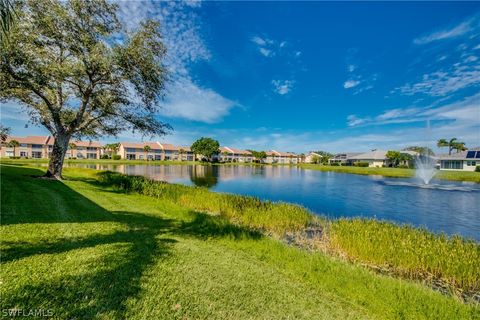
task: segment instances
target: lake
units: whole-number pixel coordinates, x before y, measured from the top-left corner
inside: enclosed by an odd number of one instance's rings
[[[473,183],[435,180],[432,187],[423,188],[415,186],[419,183],[416,179],[388,178],[380,176],[368,176],[331,172],[326,172],[283,166],[248,166],[158,165],[101,165],[75,164],[74,166],[116,171],[130,175],[141,175],[152,179],[184,184],[207,187],[216,192],[224,192],[254,196],[267,200],[291,202],[305,206],[315,213],[325,215],[331,218],[344,217],[366,217],[424,227],[434,232],[443,232],[449,235],[457,234],[480,241],[480,185]]]

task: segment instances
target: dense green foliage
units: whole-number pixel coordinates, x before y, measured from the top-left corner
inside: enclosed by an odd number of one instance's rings
[[[206,158],[206,159],[211,161],[213,156],[219,153],[219,149],[220,145],[218,141],[211,138],[206,137],[202,137],[197,140],[191,145],[191,150],[194,154],[199,155],[201,155]]]
[[[163,63],[166,50],[162,42],[159,22],[145,20],[135,32],[126,32],[117,17],[117,5],[105,0],[82,1],[78,0],[60,1],[40,1],[29,0],[14,2],[18,23],[13,24],[8,31],[9,42],[3,43],[0,52],[0,98],[17,101],[27,108],[32,121],[45,127],[55,139],[52,150],[47,175],[61,178],[62,164],[71,137],[113,135],[128,129],[132,129],[146,134],[159,135],[166,133],[170,127],[154,116],[164,92],[166,73]],[[113,41],[120,38],[124,41]]]
[[[442,295],[418,284],[375,274],[358,266],[347,264],[319,253],[315,253],[288,246],[219,217],[203,214],[165,200],[136,194],[124,194],[97,182],[95,171],[65,168],[66,181],[60,182],[33,178],[43,174],[44,170],[1,165],[2,214],[1,239],[2,260],[0,293],[3,308],[28,309],[37,306],[53,310],[55,319],[163,319],[167,318],[216,319],[275,319],[284,318],[307,319],[477,319],[480,315],[479,306],[464,304],[454,298]]]
[[[359,162],[355,162],[354,165],[356,167],[369,167],[369,163],[368,162],[364,162],[358,161]]]

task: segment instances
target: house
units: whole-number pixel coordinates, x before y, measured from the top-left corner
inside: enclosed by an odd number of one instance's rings
[[[145,142],[141,143],[129,142],[120,142],[119,150],[117,154],[123,159],[132,160],[163,160],[164,156],[163,155],[163,149],[161,145],[157,142]],[[145,149],[148,145],[149,149],[147,152]]]
[[[69,144],[66,155],[67,158],[88,159],[99,159],[103,153],[103,148],[100,142],[94,141],[80,141],[71,141]],[[53,147],[54,140],[53,138],[48,141],[49,151],[49,155]]]
[[[357,152],[347,152],[345,153],[340,153],[336,154],[331,158],[328,161],[330,165],[335,165],[335,164],[348,166],[352,165],[354,161],[351,158],[359,155],[363,153]]]
[[[357,155],[346,158],[347,165],[353,165],[358,162],[367,162],[369,167],[388,167],[393,165],[390,160],[386,157],[388,151],[382,150],[373,150],[366,153],[362,153]],[[413,157],[418,155],[418,153],[414,151],[410,151],[406,150],[407,151],[399,151],[403,154],[408,154]],[[397,164],[401,165],[410,166],[411,164],[409,160],[404,160]]]
[[[164,143],[159,143],[160,147],[161,146],[164,153],[162,160],[188,161],[194,161],[194,155],[192,151],[191,152],[190,147],[184,146],[177,146],[172,144]]]
[[[372,151],[353,156],[352,156],[347,160],[350,160],[352,164],[354,164],[358,162],[367,162],[369,167],[380,167],[387,166],[388,164],[388,160],[386,156],[387,151],[381,150],[372,150]]]
[[[36,136],[16,137],[8,137],[4,144],[1,147],[0,153],[0,157],[13,157],[36,158],[48,158],[48,143],[51,138],[50,136]],[[7,147],[8,143],[13,140],[19,141],[19,146],[14,148],[12,147]]]
[[[317,160],[321,159],[322,156],[320,154],[313,152],[309,152],[305,157],[304,162],[307,163],[316,163]]]
[[[471,171],[475,171],[476,167],[480,165],[480,146],[472,149],[465,151],[449,155],[439,155],[438,159],[440,163],[440,170],[456,170]]]
[[[220,147],[220,152],[218,156],[217,157],[218,160],[224,162],[233,162],[248,163],[253,161],[253,157],[251,152],[247,150],[238,149],[229,147]]]
[[[176,146],[168,143],[152,142],[135,143],[131,142],[121,142],[118,153],[122,159],[135,160],[161,160],[190,161],[194,161],[194,156],[189,147],[183,146]],[[144,150],[146,146],[150,147],[148,151]]]
[[[281,164],[296,164],[300,162],[300,157],[297,155],[293,153],[289,152],[280,152],[275,150],[271,150],[266,152],[267,156],[264,162],[272,164],[276,163]]]

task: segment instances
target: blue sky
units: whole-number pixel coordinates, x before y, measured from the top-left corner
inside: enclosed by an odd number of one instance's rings
[[[173,77],[158,117],[174,126],[173,134],[157,140],[188,145],[200,136],[210,136],[229,146],[252,149],[274,149],[299,152],[311,150],[346,151],[365,151],[373,148],[396,149],[412,145],[433,145],[436,139],[456,137],[471,147],[480,145],[480,3],[418,2],[393,3],[389,2],[182,2],[131,2],[120,2],[120,17],[128,29],[135,29],[140,21],[147,18],[159,19],[162,23],[165,42],[169,51],[166,63]],[[15,102],[2,104],[2,123],[13,127],[15,135],[48,134],[45,129],[31,125],[25,128],[28,118]],[[116,140],[133,140],[141,138],[126,132]],[[115,140],[107,137],[104,141]]]

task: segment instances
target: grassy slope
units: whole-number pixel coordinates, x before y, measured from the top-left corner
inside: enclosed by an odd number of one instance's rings
[[[42,173],[37,169],[13,167],[2,165],[2,218],[1,235],[2,243],[1,280],[2,308],[52,308],[58,318],[100,319],[185,318],[269,318],[344,319],[349,318],[456,319],[480,318],[478,306],[466,305],[416,284],[373,274],[361,268],[333,260],[320,254],[312,254],[257,235],[241,228],[230,225],[222,219],[199,214],[167,202],[140,195],[119,193],[102,187],[89,178],[85,170],[65,170],[69,181],[53,182],[29,177]]]
[[[312,164],[300,164],[299,167],[307,169],[310,169],[322,171],[331,171],[364,175],[379,175],[389,177],[407,178],[415,176],[415,170],[411,169],[393,168],[382,168],[364,167],[342,166],[328,166]],[[458,181],[467,181],[480,183],[480,172],[454,171],[438,171],[435,177],[435,179]]]

